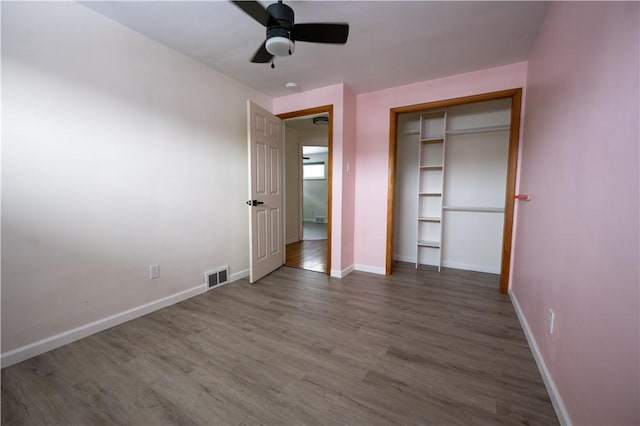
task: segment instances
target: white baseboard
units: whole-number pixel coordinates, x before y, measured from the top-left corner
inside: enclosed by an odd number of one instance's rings
[[[285,244],[290,244],[300,241],[300,238],[296,237],[292,237],[294,238],[287,239]]]
[[[501,273],[499,269],[482,266],[466,264],[454,262],[443,261],[442,264],[443,267],[458,269],[474,271],[486,273],[497,274]],[[411,263],[416,263],[416,257],[414,256],[394,255],[393,260]],[[431,266],[437,266],[436,264]]]
[[[487,273],[496,274],[500,274],[500,268],[493,268],[480,265],[474,265],[455,262],[448,262],[450,261],[444,262],[443,260],[442,265],[444,267],[458,269],[473,271]]]
[[[510,292],[509,294],[517,316],[523,329],[525,336],[532,351],[533,355],[554,408],[559,421],[562,426],[571,426],[572,423],[565,405],[542,356],[536,341],[514,293]]]
[[[201,283],[200,285],[119,313],[93,322],[46,338],[24,346],[1,354],[0,357],[0,364],[2,368],[6,367],[41,354],[120,324],[182,301],[205,292],[207,287]]]
[[[414,265],[416,261],[416,257],[414,256],[394,255],[393,258],[394,261],[399,261],[403,262],[414,263]]]
[[[350,273],[354,271],[354,266],[353,264],[349,266],[348,267],[341,270],[331,270],[331,277],[340,278],[342,278],[346,276]]]
[[[369,266],[370,265],[355,264],[353,268],[357,271],[372,273],[381,275],[385,275],[387,270],[383,267]]]
[[[249,277],[249,269],[247,269],[231,274],[230,277],[229,281],[230,283],[236,281],[240,279],[247,278]]]

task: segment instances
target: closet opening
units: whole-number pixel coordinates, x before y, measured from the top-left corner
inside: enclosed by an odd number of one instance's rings
[[[514,200],[520,125],[521,88],[396,108],[390,110],[390,146],[386,273],[391,274],[394,261],[412,262],[418,268],[449,268],[499,274],[499,291],[504,294],[508,293],[514,212]]]

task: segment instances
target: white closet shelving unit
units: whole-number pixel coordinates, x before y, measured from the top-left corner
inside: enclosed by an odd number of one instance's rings
[[[416,268],[423,264],[437,266],[440,271],[442,261],[443,199],[444,179],[445,173],[446,117],[446,111],[431,111],[420,114],[420,126],[419,130],[420,140],[418,160],[418,192]]]
[[[500,99],[399,115],[397,132],[398,144],[394,204],[394,260],[415,263],[416,268],[427,265],[440,269],[445,267],[496,274],[500,271],[510,128],[511,106],[510,99]]]

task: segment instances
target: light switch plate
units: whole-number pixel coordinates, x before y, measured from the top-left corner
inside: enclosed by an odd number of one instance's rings
[[[159,265],[157,264],[152,264],[154,265],[149,265],[149,275],[150,279],[154,279],[159,278],[160,274]]]

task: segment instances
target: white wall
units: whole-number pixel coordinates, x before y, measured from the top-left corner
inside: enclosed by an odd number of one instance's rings
[[[320,180],[303,180],[303,221],[315,221],[315,216],[321,216],[327,219],[327,203],[328,191],[327,179]],[[316,163],[323,162],[325,169],[325,176],[328,176],[328,153],[315,153],[313,154],[305,154],[305,157],[309,157],[309,160],[304,160],[304,163]]]
[[[248,268],[248,221],[247,198],[246,98],[268,108],[272,99],[72,2],[2,2],[2,348],[3,354],[129,309],[199,286],[203,270],[227,263],[236,277]],[[161,278],[149,281],[148,264],[160,263]]]
[[[300,167],[302,153],[301,148],[298,142],[298,131],[290,126],[286,126],[285,135],[285,173],[286,213],[286,242],[287,244],[299,241],[302,237],[301,232],[301,220],[300,216],[301,194],[300,182],[302,178]]]
[[[393,248],[394,260],[409,262],[416,262],[417,228],[417,202],[418,184],[419,146],[420,142],[419,127],[419,114],[402,114],[398,115],[397,132],[397,152],[394,201]]]

